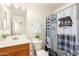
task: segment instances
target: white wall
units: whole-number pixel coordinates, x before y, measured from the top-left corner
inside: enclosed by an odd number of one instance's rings
[[[32,24],[35,23],[40,23],[41,25],[41,34],[42,38],[40,39],[45,39],[45,29],[46,23],[45,25],[46,21],[46,17],[51,13],[51,9],[47,8],[41,8],[37,6],[38,7],[28,7],[27,10],[27,17],[26,24],[27,22],[26,27],[26,33],[28,37],[32,39],[34,36],[33,31],[35,30],[32,30]]]
[[[76,3],[68,3],[64,5],[54,11],[53,14],[54,14],[62,10],[71,6],[75,4]]]
[[[32,39],[34,36],[33,31],[35,30],[32,30],[32,24],[36,22],[36,23],[40,23],[41,25],[41,30],[42,30],[41,34],[42,38],[40,39],[45,39],[45,29],[46,23],[45,25],[46,21],[46,17],[52,14],[57,12],[62,9],[70,5],[73,5],[71,4],[66,4],[61,7],[55,10],[52,8],[51,9],[49,8],[44,7],[42,8],[41,6],[37,6],[33,7],[34,6],[28,6],[27,9],[27,13],[26,26],[26,33],[28,37]]]

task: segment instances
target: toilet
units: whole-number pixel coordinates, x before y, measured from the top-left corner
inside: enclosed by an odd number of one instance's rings
[[[48,52],[43,49],[42,46],[42,40],[38,41],[34,41],[33,44],[30,45],[31,50],[30,48],[31,53],[30,51],[31,56],[33,56],[35,50],[36,54],[36,56],[48,56]],[[33,45],[34,45],[34,46],[33,47]],[[34,49],[33,50],[33,48],[34,48]]]
[[[48,52],[42,49],[43,50],[37,50],[36,52],[37,56],[48,56]]]

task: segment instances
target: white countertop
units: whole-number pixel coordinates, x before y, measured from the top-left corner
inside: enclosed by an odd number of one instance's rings
[[[8,47],[21,44],[34,43],[34,44],[37,43],[41,43],[43,41],[41,40],[37,40],[33,39],[31,40],[25,36],[20,35],[20,36],[17,37],[19,38],[15,40],[12,39],[16,37],[18,36],[15,36],[10,36],[10,37],[6,39],[2,39],[2,41],[0,38],[0,48]]]
[[[36,44],[37,43],[42,43],[42,40],[33,40],[29,42]]]
[[[8,38],[6,39],[0,40],[0,48],[8,47],[21,44],[30,43],[30,40],[27,38],[26,37],[24,38],[19,37],[17,40],[13,40],[12,38]]]

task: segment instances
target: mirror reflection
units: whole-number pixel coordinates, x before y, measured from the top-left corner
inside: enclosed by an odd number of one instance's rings
[[[0,4],[0,32],[3,31],[2,33],[8,32],[6,33],[12,35],[17,35],[26,34],[24,33],[25,29],[25,24],[26,20],[25,22],[26,16],[26,8],[22,9],[24,8],[20,6],[15,4],[13,4],[15,5],[11,4],[9,6],[5,4]],[[16,7],[17,5],[18,7],[19,8]]]

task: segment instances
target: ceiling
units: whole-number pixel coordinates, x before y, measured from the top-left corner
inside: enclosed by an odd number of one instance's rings
[[[66,4],[66,3],[19,3],[19,4],[12,4],[8,6],[10,10],[11,9],[11,12],[13,10],[13,11],[17,11],[15,13],[19,14],[17,12],[20,12],[20,9],[14,8],[14,6],[19,6],[19,7],[27,8],[27,9],[36,10],[36,12],[39,12],[40,13],[40,11],[42,11],[46,13],[49,9],[50,11],[55,11],[56,9]],[[21,15],[24,14],[24,12],[21,12]],[[36,9],[37,9],[37,10]],[[20,14],[19,15],[20,15]]]
[[[54,8],[55,9],[67,3],[25,3],[23,4],[15,4],[13,5],[17,5],[28,8],[29,7],[30,8],[31,7],[36,8],[34,7],[45,8]]]
[[[33,4],[28,3],[30,4],[25,4],[25,5],[34,7],[37,6],[46,7],[50,7],[48,8],[53,7],[58,7],[63,5],[65,3],[31,3]]]
[[[27,3],[25,4],[19,4],[22,6],[28,8],[28,9],[33,11],[39,14],[41,13],[44,14],[50,15],[51,14],[57,9],[66,4],[68,3]]]
[[[15,6],[19,6],[27,8],[33,8],[37,7],[42,8],[51,8],[55,9],[59,7],[64,5],[65,4],[67,3],[19,3],[17,4],[12,4]]]

